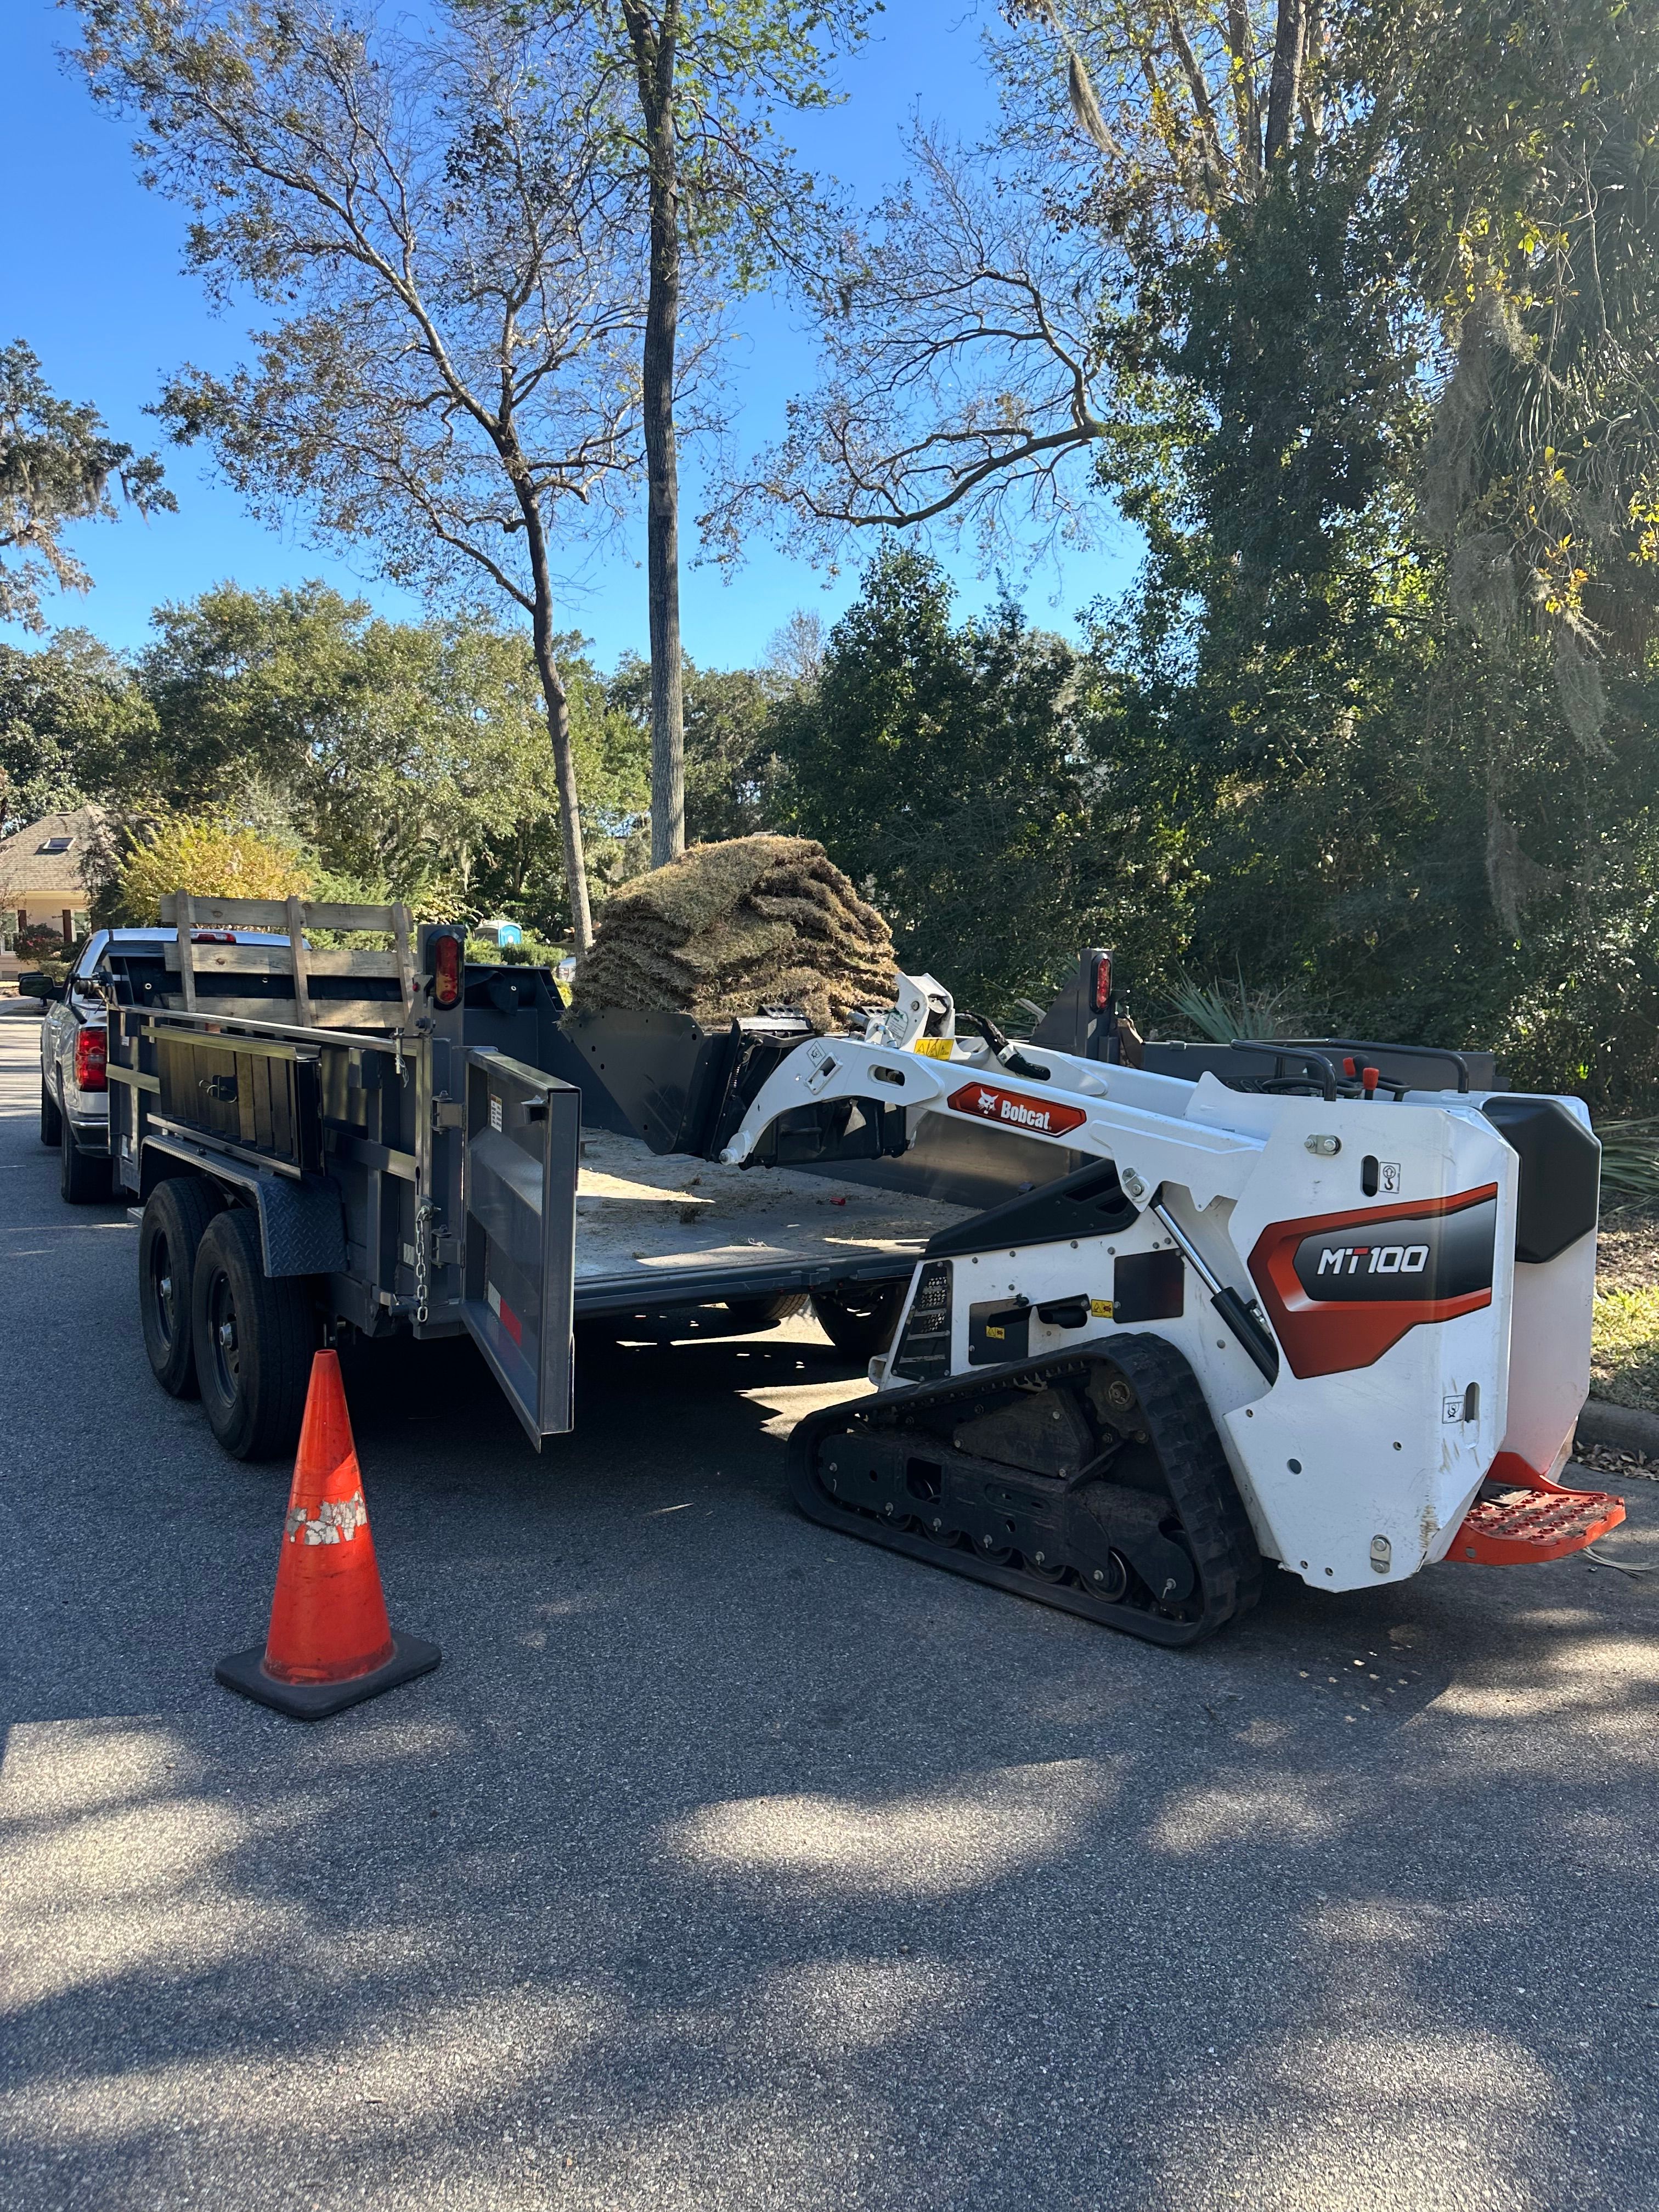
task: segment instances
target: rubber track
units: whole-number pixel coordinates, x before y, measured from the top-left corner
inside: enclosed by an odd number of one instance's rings
[[[792,1492],[800,1510],[823,1525],[1169,1648],[1196,1644],[1254,1607],[1261,1594],[1264,1571],[1260,1553],[1200,1386],[1183,1355],[1158,1337],[1138,1332],[1117,1336],[1086,1354],[1039,1358],[879,1398],[826,1407],[802,1419],[792,1435],[788,1464]],[[1178,1620],[1141,1607],[1095,1598],[1080,1586],[1053,1583],[1008,1564],[983,1561],[972,1550],[945,1546],[840,1504],[823,1491],[815,1473],[819,1438],[878,1424],[887,1429],[916,1410],[958,1398],[965,1404],[983,1397],[988,1388],[1026,1376],[1045,1382],[1084,1379],[1097,1364],[1115,1366],[1133,1387],[1194,1563],[1204,1607],[1195,1620]],[[1006,1478],[1013,1470],[985,1460],[988,1479]]]

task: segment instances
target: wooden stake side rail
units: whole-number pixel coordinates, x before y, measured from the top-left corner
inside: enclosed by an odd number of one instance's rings
[[[197,975],[210,973],[270,975],[292,973],[289,947],[267,945],[192,943],[191,964]],[[307,946],[303,952],[308,977],[348,975],[395,979],[400,973],[397,952],[361,949],[317,949]],[[179,972],[183,963],[176,943],[163,948],[164,964],[171,971]]]
[[[401,1000],[321,998],[310,1001],[311,1019],[305,1020],[295,999],[225,995],[198,996],[189,1017],[207,1022],[307,1029],[331,1037],[340,1033],[337,1025],[344,1024],[357,1031],[380,1026],[382,1033],[377,1042],[387,1045],[402,1027],[404,1009]]]
[[[162,927],[177,926],[181,900],[190,906],[190,927],[208,930],[258,930],[281,933],[289,927],[289,902],[283,900],[234,900],[188,896],[183,893],[163,894],[160,902],[160,918]],[[311,930],[394,934],[396,915],[409,916],[410,909],[402,904],[368,905],[298,901],[304,926]]]
[[[411,914],[406,904],[362,905],[308,901],[198,898],[181,891],[164,896],[160,903],[161,921],[175,930],[175,941],[163,953],[166,968],[178,974],[184,1012],[302,1027],[405,1028],[412,1018],[416,992]],[[205,975],[291,977],[293,996],[277,1000],[202,995],[198,981]],[[313,982],[337,978],[398,981],[398,999],[345,999],[313,992]],[[309,943],[307,934],[324,931],[380,934],[391,939],[389,950],[360,947],[319,949]],[[246,945],[200,941],[199,933],[234,933],[240,929],[285,936],[286,943]]]
[[[261,1048],[247,1042],[250,1038],[271,1040],[269,1048],[285,1052],[301,1046],[314,1048],[322,1040],[303,1032],[295,1035],[301,1025],[272,1018],[268,1010],[284,1002],[264,1000],[254,1002],[266,1011],[258,1018],[228,1014],[222,1008],[236,1002],[216,1000],[213,1008],[186,1015],[171,1008],[120,1009],[122,1014],[143,1024],[143,1035],[154,1038],[158,1020],[168,1027],[181,1021],[198,1024],[205,1035],[222,1034],[244,1051]],[[410,1048],[411,1041],[398,1034],[354,1032],[330,1027],[325,1036],[328,1044],[399,1056]]]

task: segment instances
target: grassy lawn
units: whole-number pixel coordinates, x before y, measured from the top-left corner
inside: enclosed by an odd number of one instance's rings
[[[1601,1226],[1592,1348],[1592,1395],[1659,1413],[1659,1207],[1644,1204],[1604,1212]]]

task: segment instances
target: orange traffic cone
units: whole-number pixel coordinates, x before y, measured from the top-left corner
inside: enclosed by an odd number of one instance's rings
[[[315,1354],[290,1493],[266,1644],[227,1656],[215,1668],[216,1680],[230,1689],[296,1718],[322,1718],[435,1668],[441,1657],[439,1646],[392,1632],[386,1613],[337,1353],[328,1349]]]

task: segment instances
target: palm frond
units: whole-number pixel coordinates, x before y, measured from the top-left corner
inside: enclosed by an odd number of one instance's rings
[[[1235,1039],[1270,1039],[1297,1026],[1291,1018],[1292,992],[1287,987],[1276,991],[1247,987],[1240,968],[1234,985],[1214,980],[1204,985],[1183,971],[1171,995],[1171,1005],[1205,1037],[1222,1044]]]
[[[1624,1199],[1659,1200],[1659,1115],[1600,1123],[1595,1132],[1601,1142],[1601,1185],[1603,1191]]]

